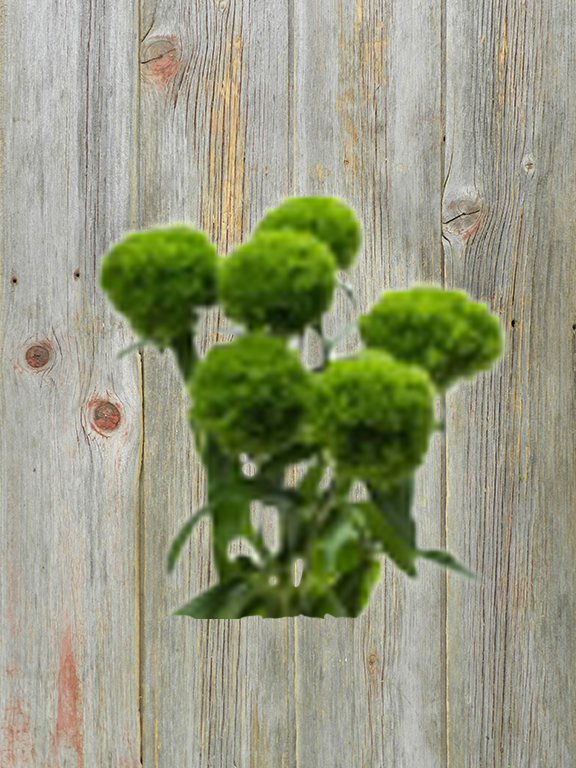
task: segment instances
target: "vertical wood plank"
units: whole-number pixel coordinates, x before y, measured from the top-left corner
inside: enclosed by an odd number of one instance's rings
[[[116,360],[114,354],[133,338],[98,287],[100,255],[137,220],[137,179],[135,153],[138,84],[134,35],[138,14],[134,3],[107,4],[21,0],[2,4],[0,24],[0,455],[0,680],[0,765],[4,768],[37,768],[139,765],[138,664],[138,568],[137,518],[141,392],[136,358]]]
[[[417,281],[442,282],[442,257],[440,221],[441,177],[440,48],[441,38],[440,4],[432,0],[417,4],[329,0],[313,3],[295,0],[294,194],[333,194],[344,198],[356,211],[364,226],[364,243],[355,266],[343,277],[356,287],[361,313],[367,311],[383,290],[405,288]],[[411,580],[383,556],[382,578],[365,613],[357,619],[296,618],[297,765],[327,768],[350,766],[444,766],[444,573],[430,563],[418,562],[419,579]],[[414,512],[421,547],[442,547],[443,491],[443,445],[439,433],[433,437],[425,463],[418,471]],[[330,336],[357,316],[340,293],[325,323],[325,332]],[[354,333],[336,349],[347,356],[359,348],[359,337]],[[309,334],[306,352],[311,366],[320,361],[317,341]]]
[[[188,516],[205,502],[205,474],[197,456],[184,412],[190,403],[172,353],[144,349],[145,433],[143,480],[143,758],[145,766],[241,766],[291,768],[295,765],[293,619],[267,620],[252,616],[238,621],[197,620],[169,614],[217,580],[210,553],[210,520],[203,521],[194,533],[172,576],[166,573],[166,556],[171,540]],[[266,209],[288,194],[288,5],[281,0],[265,3],[204,0],[195,2],[143,0],[141,18],[142,103],[141,124],[141,200],[144,228],[181,220],[206,232],[224,256],[246,238]],[[195,342],[201,355],[217,341],[231,341],[225,320],[213,309],[206,312]],[[254,506],[254,523],[262,525],[266,542],[273,547],[276,533],[275,512]],[[248,551],[248,547],[233,543],[232,552]]]
[[[576,187],[574,151],[576,124],[573,75],[576,59],[576,10],[573,3],[510,3],[503,0],[484,0],[473,5],[457,0],[447,2],[446,122],[447,126],[444,217],[447,287],[463,288],[499,315],[507,336],[505,354],[491,370],[447,392],[448,523],[447,546],[481,576],[474,584],[449,575],[447,640],[449,766],[573,766],[576,753],[576,707],[574,638],[576,595],[574,512],[576,508],[576,275],[574,257],[576,226],[572,210]]]

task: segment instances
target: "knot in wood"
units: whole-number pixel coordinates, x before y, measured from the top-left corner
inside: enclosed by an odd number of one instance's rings
[[[478,229],[483,218],[486,208],[484,202],[477,191],[466,191],[465,193],[449,198],[443,205],[442,225],[444,236],[449,239],[454,238],[463,243],[468,242]]]
[[[178,70],[181,59],[181,47],[180,40],[175,36],[157,36],[142,42],[140,59],[142,76],[160,89],[166,86],[168,81]]]
[[[47,364],[50,357],[50,352],[45,346],[39,345],[32,345],[26,352],[25,357],[28,364],[31,368],[38,369],[45,366]]]
[[[530,154],[528,154],[523,158],[522,163],[523,169],[525,173],[528,178],[533,178],[535,171],[535,164],[534,157]]]
[[[116,405],[108,401],[100,401],[94,409],[93,416],[93,424],[98,430],[111,431],[117,428],[120,418],[120,412]]]

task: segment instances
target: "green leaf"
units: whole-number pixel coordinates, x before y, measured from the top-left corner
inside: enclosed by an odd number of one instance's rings
[[[296,490],[292,488],[283,488],[279,487],[267,477],[258,472],[255,476],[242,478],[240,485],[251,499],[260,501],[266,505],[275,506],[281,509],[290,509],[298,503],[298,494]]]
[[[226,493],[222,492],[211,502],[213,525],[213,536],[220,549],[227,551],[230,541],[243,536],[250,539],[252,532],[250,498],[243,493],[231,487],[227,489]]]
[[[411,514],[411,510],[414,493],[414,474],[395,483],[392,487],[385,489],[375,487],[373,483],[366,483],[372,502],[357,504],[364,512],[370,527],[372,536],[380,542],[383,550],[395,563],[402,570],[412,577],[417,575],[415,563],[417,557],[416,538],[416,526]]]
[[[327,614],[336,618],[343,617],[349,617],[349,613],[346,607],[340,600],[338,596],[330,588],[325,594],[318,597],[313,603],[310,611],[304,615],[319,618],[324,618]]]
[[[357,544],[359,537],[359,532],[346,515],[341,514],[329,521],[328,525],[318,532],[318,537],[312,544],[310,556],[310,563],[311,571],[322,578],[335,575],[339,572],[353,568],[357,562],[356,553],[360,553]],[[354,545],[350,552],[350,544]]]
[[[400,538],[411,548],[416,549],[416,532],[415,523],[411,516],[411,511],[413,500],[415,479],[413,474],[396,483],[390,488],[384,490],[377,488],[370,482],[366,483],[372,501],[378,508]]]
[[[383,552],[390,557],[398,567],[412,577],[416,576],[415,562],[417,555],[417,550],[411,545],[412,537],[409,530],[406,538],[399,532],[399,528],[391,522],[373,502],[360,502],[353,505],[358,509],[362,511],[372,537],[381,544]]]
[[[191,516],[182,527],[177,535],[172,541],[167,560],[167,569],[169,574],[173,571],[177,560],[185,543],[191,535],[194,528],[198,522],[206,516],[210,514],[210,506],[208,505],[202,508]]]
[[[246,604],[254,600],[255,590],[253,585],[239,579],[217,584],[197,596],[184,606],[172,612],[172,615],[183,615],[198,619],[235,619],[240,617]]]
[[[320,450],[320,446],[312,441],[297,440],[284,447],[263,461],[256,476],[267,480],[271,487],[277,490],[283,490],[283,486],[286,466],[302,462],[311,458]]]
[[[317,459],[316,463],[309,467],[307,473],[297,486],[298,494],[304,503],[312,503],[318,497],[320,490],[319,486],[325,474],[327,466],[323,461]]]
[[[381,573],[381,562],[377,559],[371,558],[362,563],[358,568],[350,573],[344,574],[332,588],[333,592],[338,595],[339,599],[346,609],[349,617],[358,617],[367,605],[374,585],[379,581]]]
[[[431,560],[448,569],[450,569],[460,573],[470,579],[477,580],[478,576],[461,564],[448,552],[441,550],[418,550],[418,556]]]
[[[261,573],[261,569],[255,564],[252,558],[246,555],[239,555],[234,558],[231,561],[233,568],[242,578],[248,578],[256,574]]]
[[[222,580],[233,571],[227,553],[230,541],[239,537],[246,537],[250,542],[253,535],[251,520],[251,505],[252,497],[245,483],[238,458],[232,458],[222,453],[212,435],[207,435],[203,457],[203,461],[208,475],[208,498],[212,516],[213,551],[219,576]]]

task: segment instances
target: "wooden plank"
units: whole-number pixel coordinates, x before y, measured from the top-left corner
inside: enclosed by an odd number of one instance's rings
[[[37,768],[139,765],[138,664],[138,598],[137,485],[139,469],[141,391],[136,356],[117,361],[114,354],[134,338],[99,288],[99,259],[112,243],[137,223],[137,182],[135,151],[138,82],[134,38],[136,3],[104,4],[23,0],[2,5],[0,71],[0,277],[0,483],[2,490],[0,505],[0,763],[3,768]]]
[[[257,616],[235,621],[209,621],[169,614],[217,580],[210,553],[210,520],[203,521],[194,533],[172,576],[166,573],[166,557],[170,542],[187,517],[205,502],[205,474],[197,456],[184,411],[190,404],[172,354],[144,349],[145,445],[143,468],[143,761],[145,766],[269,766],[291,768],[295,764],[293,619],[266,621]],[[182,220],[206,232],[224,255],[245,239],[267,208],[289,193],[288,5],[281,0],[266,3],[200,2],[142,2],[141,33],[142,88],[141,133],[143,228]],[[196,342],[201,356],[216,341],[232,340],[214,308],[206,312]],[[275,513],[255,505],[253,522],[262,524],[266,541],[273,547],[276,533]],[[249,551],[235,542],[232,552]]]
[[[412,5],[392,0],[388,2],[295,1],[294,194],[332,194],[342,197],[355,209],[364,226],[364,242],[357,261],[346,279],[356,287],[361,311],[365,313],[386,288],[407,288],[416,281],[442,282],[441,235],[439,215],[441,197],[440,46],[440,4],[430,1]],[[444,764],[444,572],[430,563],[418,561],[419,579],[411,580],[383,557],[383,575],[366,611],[357,620],[296,618],[296,651],[297,765],[327,768],[350,766],[439,766]],[[434,436],[424,465],[418,470],[414,513],[418,528],[418,544],[424,548],[442,548],[443,492],[443,442],[439,433]],[[328,336],[355,319],[355,312],[340,293],[324,325]],[[310,333],[305,353],[311,366],[320,362],[318,345]],[[356,333],[336,348],[348,356],[360,347]]]
[[[574,151],[576,116],[573,81],[576,44],[576,10],[573,3],[451,2],[447,3],[445,223],[446,286],[461,288],[499,314],[507,336],[505,354],[491,370],[447,392],[448,504],[447,546],[482,577],[474,584],[449,575],[447,639],[449,766],[573,766],[576,753],[576,661],[573,636],[576,602],[574,511],[576,507],[576,402],[575,395],[576,321],[575,222],[571,207],[576,191]]]

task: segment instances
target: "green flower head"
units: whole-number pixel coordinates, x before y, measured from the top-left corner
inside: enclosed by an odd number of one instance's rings
[[[318,440],[325,445],[337,464],[337,472],[343,476],[372,482],[382,489],[412,473],[423,460],[428,448],[430,437],[436,425],[434,414],[435,392],[427,373],[420,368],[402,363],[382,351],[362,350],[354,357],[331,362],[325,370],[316,375],[313,420]]]
[[[269,329],[275,333],[287,335],[302,333],[306,325],[318,321],[331,304],[336,283],[336,264],[332,253],[328,247],[309,233],[293,231],[263,231],[235,249],[229,256],[221,260],[219,279],[219,295],[225,314],[231,319],[244,324],[249,330]]]
[[[216,249],[203,233],[181,223],[170,227],[130,233],[102,258],[100,284],[117,310],[126,316],[135,332],[143,337],[154,339],[160,346],[169,346],[171,340],[189,331],[198,307],[215,304],[217,297],[217,271],[218,257]]]
[[[316,196],[314,197],[296,197],[286,198],[277,208],[269,210],[257,225],[255,232],[290,229],[308,231],[330,248],[335,256],[338,269],[346,270],[353,264],[362,241],[361,226],[353,210],[337,197]]]
[[[309,410],[313,375],[302,364],[296,351],[289,349],[283,337],[254,333],[235,338],[232,342],[215,345],[209,349],[204,359],[196,367],[187,387],[194,404],[187,412],[193,431],[197,428],[212,434],[223,452],[234,457],[245,452],[255,459],[275,452],[296,438]]]
[[[366,347],[385,350],[401,361],[418,365],[428,372],[439,394],[443,394],[458,378],[472,378],[477,372],[489,369],[495,360],[503,353],[504,337],[497,315],[490,314],[485,304],[471,301],[465,292],[444,290],[439,286],[421,284],[406,290],[388,291],[373,305],[368,313],[359,317],[358,322],[360,336]]]

